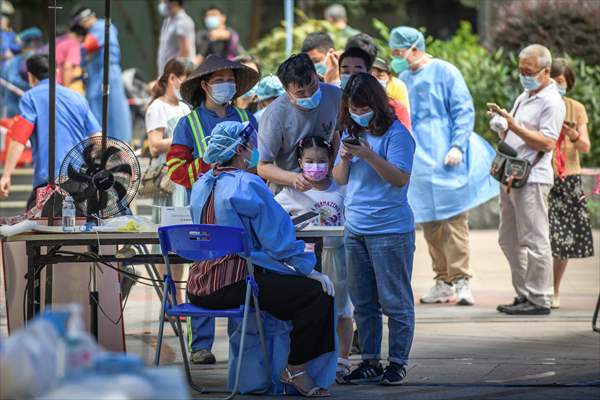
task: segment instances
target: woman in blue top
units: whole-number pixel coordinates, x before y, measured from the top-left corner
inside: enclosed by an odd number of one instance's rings
[[[345,87],[342,99],[341,122],[343,130],[342,144],[333,172],[334,177],[338,184],[347,184],[345,203],[346,218],[344,243],[346,251],[349,292],[354,305],[363,362],[344,379],[351,383],[378,381],[385,386],[401,384],[406,375],[406,367],[414,333],[414,303],[412,294],[411,281],[415,243],[415,228],[413,214],[407,199],[407,193],[415,146],[415,142],[408,130],[395,118],[393,110],[389,106],[385,91],[375,78],[365,72],[352,76]],[[382,333],[382,311],[389,319],[389,364],[384,371],[380,361]]]

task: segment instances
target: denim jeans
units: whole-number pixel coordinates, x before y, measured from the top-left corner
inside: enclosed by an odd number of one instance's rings
[[[211,351],[214,340],[215,332],[215,319],[207,317],[195,317],[193,318],[188,318],[187,331],[189,351],[193,352],[205,349]],[[191,190],[186,189],[185,198],[185,204],[189,206],[190,202]]]
[[[215,319],[208,317],[195,317],[193,318],[188,318],[188,340],[190,352],[193,352],[205,349],[211,351],[214,340],[215,332]]]
[[[415,244],[415,231],[399,234],[369,235],[357,235],[346,229],[344,240],[348,272],[348,287],[350,296],[355,308],[355,317],[358,329],[362,359],[381,359],[382,323],[382,313],[388,317],[389,333],[389,361],[404,365],[407,364],[413,339],[415,322],[414,303],[411,282]]]

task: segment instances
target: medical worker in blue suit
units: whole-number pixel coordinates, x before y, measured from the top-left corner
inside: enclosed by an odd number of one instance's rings
[[[321,397],[329,395],[328,389],[335,377],[336,349],[333,294],[333,283],[327,276],[314,270],[316,259],[313,253],[304,252],[305,243],[295,238],[295,229],[288,214],[275,200],[270,190],[260,177],[246,171],[253,149],[256,145],[256,130],[249,122],[225,121],[216,125],[208,139],[208,146],[203,156],[203,161],[214,166],[193,185],[190,204],[194,223],[213,224],[241,227],[250,234],[253,248],[251,260],[256,267],[255,278],[259,288],[260,308],[281,321],[291,321],[289,354],[272,354],[274,368],[279,365],[278,371],[273,371],[280,381],[292,386],[303,395],[310,397]],[[194,263],[190,270],[187,288],[189,300],[199,306],[211,309],[236,308],[244,303],[246,280],[246,260],[236,256],[227,256],[219,259]],[[249,364],[244,376],[261,375],[261,370]],[[278,361],[278,357],[288,358],[282,366]],[[266,336],[272,335],[267,329]]]
[[[27,78],[26,60],[34,54],[43,45],[43,33],[38,27],[31,27],[20,32],[18,36],[18,42],[14,43],[11,49],[15,56],[8,60],[0,71],[0,76],[18,89],[24,92],[30,88]],[[19,102],[22,95],[11,89],[2,87],[3,91],[1,101],[1,105],[5,110],[4,117],[10,118],[19,114]]]
[[[96,17],[95,13],[88,8],[79,8],[71,16],[71,22],[73,26],[78,25],[88,32],[84,39],[82,46],[82,67],[87,71],[87,76],[84,82],[86,87],[86,97],[94,114],[98,120],[102,121],[102,89],[103,77],[104,35],[105,21]],[[132,134],[132,121],[130,109],[126,97],[121,75],[120,58],[120,51],[117,28],[111,23],[110,30],[110,52],[108,120],[108,136],[130,143]]]
[[[472,98],[462,75],[455,66],[445,61],[434,58],[425,53],[425,41],[422,33],[411,27],[397,27],[390,33],[389,44],[393,56],[392,67],[408,87],[414,136],[417,143],[408,197],[415,216],[415,222],[422,224],[432,261],[436,283],[427,295],[421,297],[421,303],[441,303],[455,299],[458,305],[473,305],[474,301],[469,283],[472,273],[469,262],[469,244],[468,211],[498,195],[498,187],[489,174],[489,168],[495,155],[494,149],[483,139],[473,132],[475,114]]]

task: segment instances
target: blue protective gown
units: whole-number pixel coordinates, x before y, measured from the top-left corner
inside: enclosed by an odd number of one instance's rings
[[[93,134],[100,131],[100,127],[83,96],[57,83],[56,88],[55,155],[55,169],[54,176],[58,177],[61,165],[70,150],[81,141]],[[30,138],[32,149],[34,171],[33,188],[45,184],[48,180],[49,134],[49,79],[44,79],[24,94],[19,103],[19,115],[36,127]]]
[[[416,71],[405,71],[400,76],[407,86],[411,107],[411,114],[414,138],[417,144],[408,194],[409,202],[413,210],[416,223],[445,220],[462,213],[498,195],[498,183],[489,176],[489,168],[496,153],[491,145],[473,131],[475,114],[471,96],[463,77],[458,69],[450,63],[433,58],[428,64]],[[463,151],[463,162],[456,166],[444,166],[444,160],[449,150],[455,146]]]
[[[126,97],[121,75],[120,58],[120,49],[118,41],[118,31],[115,26],[111,24],[110,33],[110,55],[109,86],[110,84],[108,111],[108,136],[130,143],[132,134],[132,121],[130,109]],[[91,109],[98,121],[102,121],[102,94],[104,39],[104,19],[98,19],[88,33],[94,36],[100,46],[98,50],[90,54],[82,49],[82,65],[88,74],[85,80],[87,98]]]
[[[26,92],[30,87],[28,81],[23,79],[23,78],[19,72],[20,65],[34,52],[29,52],[17,55],[5,62],[3,67],[0,71],[0,76],[7,81]],[[3,87],[2,90],[2,96],[3,105],[5,108],[5,117],[9,118],[19,114],[19,104],[20,96],[9,90]]]
[[[212,170],[203,175],[193,186],[190,201],[193,222],[199,224],[203,208],[210,195],[213,185],[215,185],[215,212],[217,224],[244,228],[252,237],[253,245],[253,250],[251,259],[254,264],[273,271],[284,274],[307,275],[312,271],[316,262],[315,254],[304,251],[304,242],[295,238],[295,229],[288,214],[275,200],[272,193],[263,181],[256,175],[238,170],[232,172],[228,171],[221,171],[217,177]],[[284,265],[283,260],[289,265]]]
[[[208,199],[214,184],[215,208],[216,220],[218,224],[245,228],[245,232],[251,232],[253,249],[251,259],[254,264],[278,273],[285,274],[307,275],[313,270],[316,260],[314,253],[304,252],[304,242],[296,239],[294,227],[288,214],[275,200],[270,190],[258,176],[244,171],[223,171],[216,177],[212,170],[204,174],[193,186],[190,204],[194,223],[200,223],[203,208]],[[263,311],[264,329],[270,356],[272,384],[269,394],[284,394],[284,385],[279,382],[279,376],[287,364],[291,326],[290,322],[280,321]],[[249,318],[248,323],[247,349],[244,354],[243,362],[248,368],[243,367],[240,379],[240,392],[246,393],[265,387],[263,370],[259,366],[263,362],[254,318]],[[337,359],[337,350],[322,355],[307,363],[307,370],[317,386],[328,388],[334,382]],[[236,365],[240,339],[239,325],[230,338],[230,366]],[[230,386],[232,385],[234,368],[229,368]]]

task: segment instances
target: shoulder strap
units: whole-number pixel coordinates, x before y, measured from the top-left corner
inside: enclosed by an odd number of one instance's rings
[[[532,164],[532,169],[536,164],[540,163],[539,162],[543,157],[546,153],[542,151],[539,151],[536,156]],[[521,101],[518,102],[513,113],[513,117],[515,117],[518,110],[521,104]]]
[[[517,104],[513,113],[513,118],[516,117],[516,114],[521,104],[521,102],[520,100]]]
[[[542,151],[539,151],[536,156],[532,164],[532,167],[534,167],[543,157],[546,153]]]

